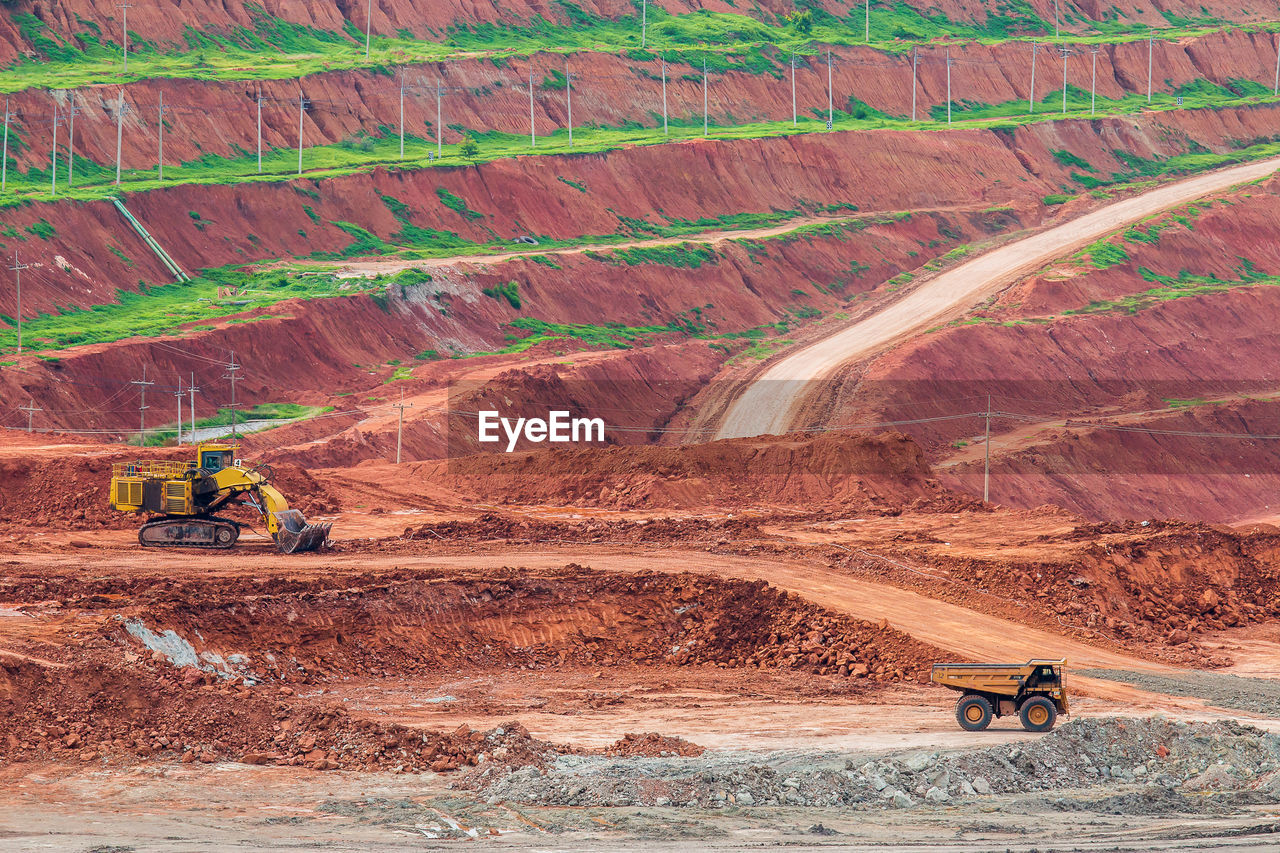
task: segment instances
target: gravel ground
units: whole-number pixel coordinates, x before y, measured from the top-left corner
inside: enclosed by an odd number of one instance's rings
[[[919,751],[857,756],[786,752],[754,754],[708,752],[701,757],[615,760],[598,756],[560,756],[545,769],[484,766],[469,772],[457,787],[470,788],[491,803],[506,801],[541,806],[649,806],[705,809],[764,806],[829,807],[858,810],[931,809],[1006,795],[1064,792],[1038,801],[1055,810],[1083,810],[1130,814],[1229,813],[1245,805],[1280,802],[1280,737],[1234,722],[1178,723],[1166,719],[1077,719],[1033,742],[948,753]]]
[[[1079,671],[1078,675],[1127,683],[1146,690],[1169,695],[1199,698],[1219,707],[1262,714],[1273,717],[1280,713],[1280,681],[1201,671],[1189,671],[1176,677],[1114,669],[1090,669]]]

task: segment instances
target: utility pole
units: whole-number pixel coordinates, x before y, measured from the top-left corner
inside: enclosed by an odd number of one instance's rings
[[[642,0],[642,36],[641,47],[643,50],[646,46],[647,30],[647,0]]]
[[[567,111],[567,119],[569,146],[573,147],[573,128],[572,113],[571,90],[571,76],[568,58],[566,55],[565,64],[565,74],[566,82],[565,87]]]
[[[833,111],[833,94],[832,71],[832,56],[830,48],[828,51],[828,110],[829,114],[828,119],[828,129],[832,129],[834,120]]]
[[[121,89],[118,100],[117,113],[117,163],[115,183],[119,187],[121,180],[122,158],[122,127],[123,117],[127,110],[127,105],[124,100],[123,89]]]
[[[10,119],[9,104],[9,96],[6,94],[5,103],[4,125],[3,134],[3,150],[0,154],[0,191],[4,190],[7,184],[7,158],[8,140]]]
[[[163,146],[164,124],[164,115],[165,109],[163,103],[163,92],[159,92],[158,117],[158,180],[163,181]]]
[[[707,72],[706,59],[704,56],[703,65],[703,81],[704,109],[704,137],[708,137],[708,127],[709,123],[708,116],[708,105]]]
[[[404,139],[405,135],[404,112],[404,101],[405,87],[403,71],[400,76],[400,87],[399,110],[400,114],[399,131],[399,156],[402,161],[404,158]]]
[[[1096,71],[1097,57],[1100,49],[1098,45],[1094,45],[1091,49],[1092,57],[1091,95],[1091,116],[1095,114],[1096,110]]]
[[[29,402],[27,406],[18,407],[20,410],[28,412],[28,433],[33,432],[33,416],[36,411],[43,411],[42,408],[34,406],[34,402],[32,398],[29,398]]]
[[[1055,31],[1054,35],[1055,39],[1059,39],[1060,5],[1060,0],[1055,0]]]
[[[1275,79],[1273,87],[1273,97],[1280,95],[1280,35],[1277,38],[1277,58],[1275,75]],[[7,102],[6,104],[6,113],[7,111]]]
[[[413,404],[408,404],[404,403],[404,392],[401,388],[400,404],[393,406],[399,410],[398,417],[396,454],[396,465],[401,462],[402,435],[404,408],[413,408]]]
[[[140,428],[139,445],[145,443],[145,411],[148,407],[145,404],[145,395],[147,387],[155,384],[154,381],[150,381],[146,380],[146,366],[144,363],[143,368],[143,378],[140,380],[132,380],[130,384],[134,384],[139,386],[140,392]]]
[[[1147,102],[1151,105],[1151,55],[1156,49],[1156,36],[1147,36]]]
[[[1067,113],[1067,58],[1072,53],[1071,49],[1062,45],[1059,49],[1061,55],[1062,61],[1063,87],[1062,85],[1062,113]]]
[[[236,439],[237,414],[236,407],[236,383],[238,380],[237,372],[242,368],[235,361],[234,351],[227,366],[228,374],[224,377],[230,381],[231,391],[231,406],[232,420],[231,425],[232,429],[231,434],[233,444]]]
[[[262,174],[262,106],[263,100],[260,90],[256,98],[257,116],[257,159],[258,173]]]
[[[990,447],[991,398],[988,394],[988,403],[986,416],[985,437],[984,483],[984,495],[983,499],[984,503],[989,501]]]
[[[22,313],[20,279],[20,271],[29,268],[29,265],[19,263],[17,252],[15,249],[14,258],[14,265],[10,268],[15,274],[15,283],[17,310],[15,314],[17,333],[17,351],[20,356],[22,350]]]
[[[912,62],[912,111],[911,115],[913,123],[917,118],[917,85],[918,77],[917,73],[918,53],[918,45],[913,47]]]
[[[366,25],[366,60],[369,60],[370,56],[371,20],[371,10],[372,0],[367,0]]]
[[[1037,52],[1037,43],[1032,41],[1032,48],[1031,79],[1029,98],[1029,113],[1034,115],[1035,91],[1035,76]]]
[[[70,90],[69,97],[69,139],[68,166],[67,187],[69,191],[72,187],[73,183],[74,149],[74,118],[78,110],[75,104],[75,90]]]
[[[952,60],[950,54],[950,49],[948,46],[946,56],[946,67],[947,97],[947,122],[949,128],[952,122],[951,74]]]
[[[437,160],[442,156],[442,83],[438,78],[437,85],[437,121],[436,125],[437,131]]]
[[[128,41],[127,18],[127,9],[132,7],[132,4],[121,3],[117,6],[123,10],[123,20],[122,24],[123,38],[123,52],[124,72],[127,73],[128,69]]]
[[[662,58],[662,88],[663,110],[663,122],[664,136],[669,136],[668,113],[667,84],[665,54]]]
[[[177,424],[177,438],[176,443],[180,446],[182,443],[182,424],[183,420],[182,413],[182,404],[183,392],[180,375],[178,381],[177,389],[174,393],[177,403],[177,413],[178,417]]]
[[[194,383],[194,373],[192,372],[190,376],[190,382],[188,387],[190,422],[191,428],[190,435],[191,443],[196,443],[195,432],[196,415],[194,401],[194,394],[199,390]]]
[[[529,80],[528,84],[529,90],[529,95],[531,142],[531,148],[536,147],[536,135],[534,115],[534,91],[533,74],[531,69],[529,76]]]
[[[798,126],[796,98],[795,54],[792,50],[791,59],[791,89],[793,112],[793,127]]]
[[[298,161],[297,174],[301,176],[302,170],[303,142],[303,119],[305,110],[309,104],[309,100],[305,99],[300,93],[299,103],[300,107],[299,113],[298,136]]]
[[[53,132],[52,136],[53,140],[51,152],[51,195],[56,197],[57,154],[57,143],[58,113],[56,101],[53,106]]]
[[[870,7],[870,0],[866,0],[865,7],[865,42],[869,43],[870,39],[869,11]]]

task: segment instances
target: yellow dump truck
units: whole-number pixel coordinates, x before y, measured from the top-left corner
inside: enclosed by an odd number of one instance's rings
[[[932,665],[931,679],[934,683],[962,693],[956,705],[956,720],[966,731],[981,731],[988,727],[993,717],[1016,714],[1027,731],[1044,732],[1053,728],[1058,714],[1069,714],[1067,698],[1063,682],[1064,659],[1052,660],[1032,660],[1023,664],[945,663]]]

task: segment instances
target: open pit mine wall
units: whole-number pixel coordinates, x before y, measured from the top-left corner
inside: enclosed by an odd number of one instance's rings
[[[253,29],[258,15],[251,8],[263,9],[268,16],[319,30],[360,34],[368,26],[375,35],[392,35],[406,31],[423,38],[441,39],[450,26],[480,23],[519,26],[540,18],[562,25],[573,25],[566,5],[535,0],[480,0],[474,3],[457,0],[380,0],[372,5],[371,17],[362,0],[343,0],[333,3],[263,0],[259,3],[219,2],[215,0],[163,0],[130,8],[128,23],[132,43],[148,42],[161,50],[190,49],[186,36],[192,30],[230,35],[240,28]],[[23,31],[21,16],[32,15],[59,41],[83,48],[76,35],[87,35],[104,44],[119,43],[123,12],[114,4],[77,0],[19,0],[7,4],[0,20],[0,63],[41,56],[39,49]],[[1241,22],[1267,19],[1275,11],[1265,3],[1242,4],[1233,0],[1134,0],[1125,4],[1122,21],[1162,28],[1170,23],[1166,15],[1187,19],[1211,18]],[[787,0],[763,0],[753,3],[749,11],[730,0],[661,0],[650,4],[676,14],[704,10],[725,13],[748,14],[772,23],[796,8]],[[1061,6],[1064,30],[1085,29],[1083,21],[1115,17],[1117,9],[1107,0],[1032,0],[1027,5],[1044,21],[1053,22],[1056,4]],[[1005,4],[988,0],[909,0],[908,6],[961,23],[985,24],[990,14],[1003,18]],[[574,5],[589,15],[612,19],[638,16],[638,0],[581,0]],[[856,21],[863,5],[855,0],[818,0],[813,6]]]
[[[389,196],[408,206],[412,225],[454,232],[479,244],[530,233],[561,239],[614,233],[623,227],[619,217],[653,220],[655,209],[674,221],[855,203],[862,214],[968,206],[1012,205],[1026,212],[1039,207],[1043,196],[1075,187],[1070,175],[1077,167],[1059,162],[1051,152],[1063,149],[1089,162],[1103,176],[1128,169],[1114,154],[1117,149],[1150,159],[1196,150],[1230,152],[1236,142],[1273,133],[1280,110],[1275,104],[1243,108],[1155,113],[1129,117],[1044,123],[1011,130],[956,129],[945,133],[854,131],[729,142],[697,141],[553,158],[514,158],[475,166],[364,173],[320,182],[306,179],[276,183],[181,187],[128,195],[127,204],[169,254],[188,270],[341,250],[354,238],[331,223],[348,221],[390,241],[405,225],[382,200]],[[169,282],[171,277],[108,201],[35,203],[5,210],[3,222],[28,238],[22,242],[0,237],[0,252],[21,247],[23,261],[36,267],[22,301],[25,314],[114,301],[117,289]],[[475,220],[443,205],[438,190],[448,190],[484,216]],[[0,288],[0,313],[15,314],[14,293]],[[25,231],[43,220],[55,228],[48,240]]]
[[[209,156],[240,157],[258,150],[256,97],[263,96],[262,129],[264,150],[297,148],[300,95],[308,99],[302,134],[304,147],[342,143],[363,132],[374,136],[399,133],[400,79],[368,71],[340,71],[291,80],[210,82],[176,79],[147,80],[122,87],[128,110],[120,137],[123,168],[155,171],[159,140],[158,107],[165,104],[165,159],[169,166]],[[405,133],[410,137],[434,140],[438,131],[435,86],[440,83],[444,142],[457,143],[462,129],[529,134],[530,124],[527,80],[531,71],[535,80],[534,127],[539,136],[565,128],[569,112],[563,89],[539,84],[566,67],[563,55],[538,54],[501,68],[479,59],[405,67]],[[75,154],[113,169],[116,157],[116,115],[121,86],[94,86],[71,91],[28,90],[11,96],[11,107],[20,118],[10,133],[10,153],[19,171],[48,170],[52,153],[52,113],[55,103],[64,116],[73,97],[76,105]],[[575,126],[661,125],[661,64],[605,54],[577,54],[568,59],[575,78],[572,109]],[[1276,56],[1275,35],[1234,31],[1175,42],[1156,42],[1153,57],[1154,90],[1162,93],[1203,78],[1223,86],[1239,79],[1272,83]],[[832,52],[834,109],[849,109],[851,96],[888,115],[912,115],[911,55],[890,55],[867,48],[841,47]],[[1025,43],[1001,45],[966,44],[952,47],[951,100],[989,104],[1027,100],[1031,74],[1031,50]],[[708,110],[711,123],[791,119],[790,75],[780,66],[778,75],[732,72],[708,78]],[[1106,99],[1147,92],[1147,44],[1103,45],[1097,59],[1097,93]],[[674,62],[668,66],[668,105],[672,118],[701,126],[703,99],[701,69]],[[947,103],[945,49],[935,46],[920,51],[916,96],[918,117],[928,121],[931,108]],[[800,58],[795,79],[800,115],[826,119],[828,99],[825,57]],[[1061,89],[1062,59],[1044,52],[1037,58],[1036,99],[1050,97]],[[1068,84],[1088,91],[1094,57],[1082,50],[1066,60]],[[67,127],[59,127],[59,158],[65,178]]]
[[[978,243],[1005,229],[1036,226],[1058,209],[1042,206],[1041,197],[1070,183],[1069,170],[1051,152],[1067,149],[1105,173],[1122,169],[1112,150],[1163,158],[1200,146],[1219,151],[1274,128],[1280,107],[1261,106],[1034,125],[1008,131],[961,129],[945,134],[861,131],[734,142],[731,157],[719,153],[728,143],[701,141],[547,160],[520,158],[474,167],[357,175],[331,181],[210,187],[201,197],[202,231],[187,214],[191,191],[178,188],[135,195],[129,204],[171,254],[192,269],[338,248],[350,242],[350,234],[313,223],[304,204],[325,221],[352,221],[386,238],[404,227],[380,199],[392,195],[410,206],[415,224],[453,230],[473,239],[527,232],[563,237],[615,231],[619,215],[641,218],[659,208],[676,220],[856,201],[863,217],[900,209],[918,211],[910,219],[873,223],[854,237],[766,241],[768,257],[756,257],[739,243],[720,244],[717,260],[690,271],[657,264],[628,265],[582,256],[558,257],[559,270],[530,261],[456,263],[428,269],[434,280],[414,288],[391,287],[384,308],[368,296],[289,302],[266,309],[274,318],[166,339],[132,341],[69,350],[55,363],[26,356],[19,369],[0,372],[7,400],[31,396],[49,412],[70,412],[62,426],[129,427],[137,407],[106,405],[124,376],[134,376],[145,363],[157,376],[197,371],[197,380],[221,381],[217,365],[233,349],[245,365],[244,400],[277,399],[282,386],[301,398],[355,389],[369,377],[353,365],[402,360],[424,350],[475,352],[502,347],[502,325],[523,314],[552,322],[662,324],[701,308],[720,334],[778,320],[801,288],[820,311],[838,310],[844,295],[861,293],[962,243]],[[160,268],[106,202],[31,204],[9,212],[18,229],[44,219],[56,227],[53,240],[28,239],[22,257],[38,271],[23,298],[28,311],[111,300],[116,286],[142,278],[163,282]],[[517,280],[524,303],[519,311],[482,294],[482,288]],[[474,222],[440,205],[437,187],[454,192],[486,216]],[[115,245],[137,261],[130,269],[107,247]],[[12,310],[12,294],[0,291],[0,314]],[[822,294],[813,283],[845,288]]]

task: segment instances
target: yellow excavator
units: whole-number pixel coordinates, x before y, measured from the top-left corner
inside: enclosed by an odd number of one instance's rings
[[[307,524],[301,511],[290,508],[283,494],[269,483],[274,473],[267,464],[248,467],[234,457],[239,445],[222,443],[198,444],[196,461],[138,461],[113,464],[110,497],[111,507],[124,512],[159,515],[141,526],[138,537],[141,546],[222,549],[234,546],[243,523],[213,514],[234,504],[247,505],[257,511],[281,553],[307,552],[322,546],[327,540],[332,524]]]

